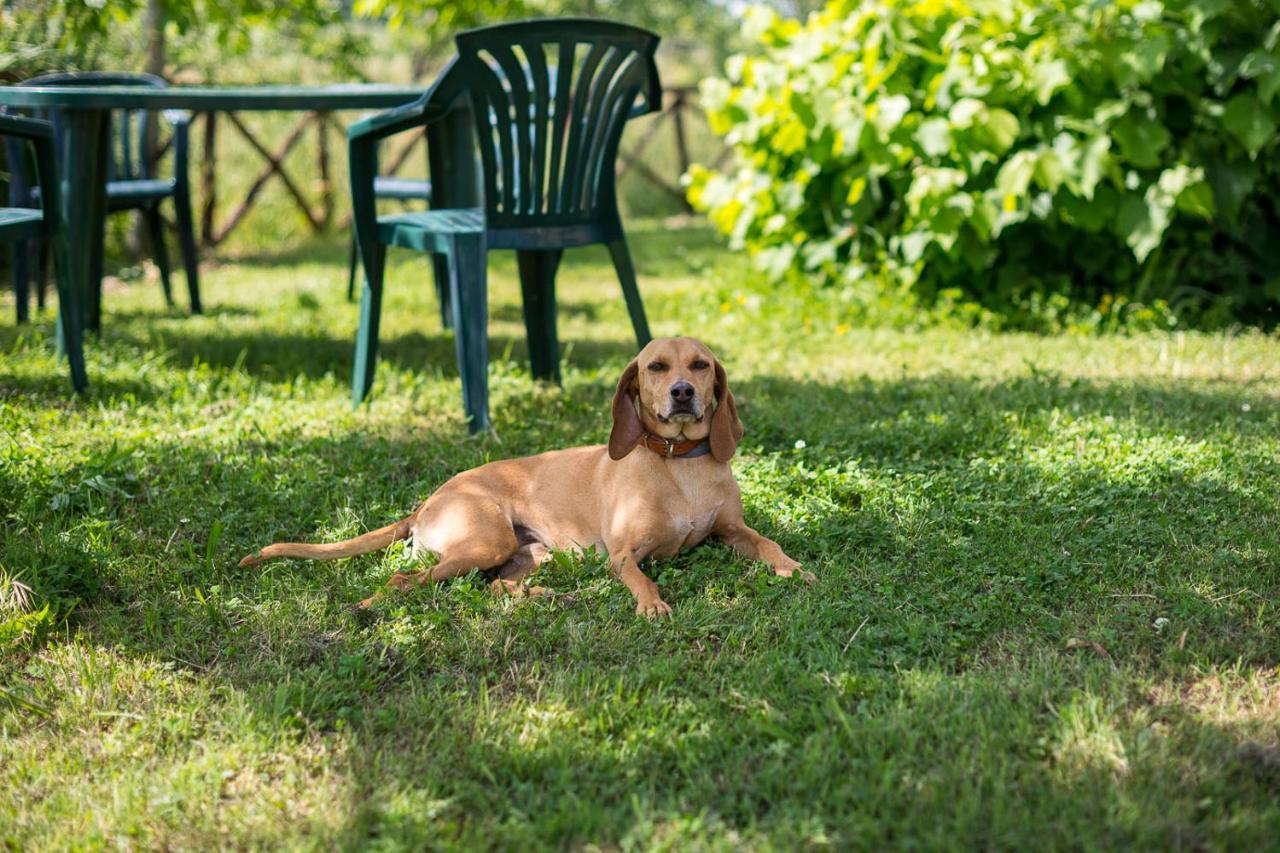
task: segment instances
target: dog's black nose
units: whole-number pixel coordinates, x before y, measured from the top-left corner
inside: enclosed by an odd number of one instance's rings
[[[670,394],[673,399],[678,402],[692,401],[695,391],[694,387],[688,381],[680,380],[673,384],[670,389]]]

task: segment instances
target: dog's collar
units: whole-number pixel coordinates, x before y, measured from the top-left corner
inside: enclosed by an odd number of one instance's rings
[[[681,441],[655,436],[645,432],[641,439],[640,444],[655,453],[666,458],[693,458],[705,455],[711,452],[710,442],[708,438],[697,440],[688,439]]]

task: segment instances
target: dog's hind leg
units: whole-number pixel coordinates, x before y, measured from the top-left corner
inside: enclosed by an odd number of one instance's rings
[[[440,556],[439,562],[433,567],[415,572],[396,572],[387,583],[388,588],[406,592],[416,587],[466,574],[473,570],[486,571],[503,565],[518,551],[519,543],[511,524],[497,506],[489,502],[455,497],[428,504],[419,515],[413,528],[414,554],[432,550]],[[362,607],[368,607],[381,593],[360,602]]]
[[[526,578],[551,556],[550,551],[540,543],[532,542],[521,547],[499,568],[497,578],[491,583],[491,588],[495,594],[508,594],[515,597],[534,596],[555,597],[554,589],[538,586],[524,586],[522,582]]]

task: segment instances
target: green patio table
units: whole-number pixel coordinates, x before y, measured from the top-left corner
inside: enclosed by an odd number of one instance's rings
[[[64,217],[70,250],[70,283],[86,307],[99,291],[100,282],[90,281],[93,269],[101,269],[106,202],[105,182],[109,137],[109,115],[112,110],[125,109],[212,111],[326,111],[382,109],[403,105],[420,97],[426,88],[364,84],[320,86],[269,85],[228,87],[208,86],[177,86],[165,88],[142,86],[0,86],[0,107],[56,109],[60,112],[61,157]],[[81,324],[68,324],[79,332]]]

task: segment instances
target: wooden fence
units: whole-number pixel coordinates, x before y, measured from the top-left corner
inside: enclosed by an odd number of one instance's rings
[[[332,135],[345,140],[346,128],[334,113],[315,111],[302,114],[275,145],[267,143],[234,112],[201,112],[193,118],[192,135],[202,140],[203,156],[192,164],[193,180],[199,186],[198,236],[205,248],[217,248],[245,219],[266,187],[273,182],[279,183],[316,234],[335,225],[336,193],[345,193],[345,188],[335,189],[332,178],[334,173]],[[703,122],[694,87],[672,88],[665,91],[663,111],[651,119],[640,137],[619,154],[618,176],[634,171],[638,178],[652,184],[677,202],[685,212],[691,211],[679,181],[691,164],[690,121]],[[220,135],[232,132],[263,163],[248,188],[227,213],[219,209],[224,190],[219,185],[218,151]],[[308,196],[285,168],[284,159],[309,139],[314,139],[316,187]],[[387,158],[382,174],[398,174],[416,150],[421,153],[426,133],[410,134]],[[655,163],[644,156],[665,131],[670,133],[676,162]],[[727,158],[728,149],[722,147],[712,162],[718,166]],[[339,156],[345,156],[340,145]]]

